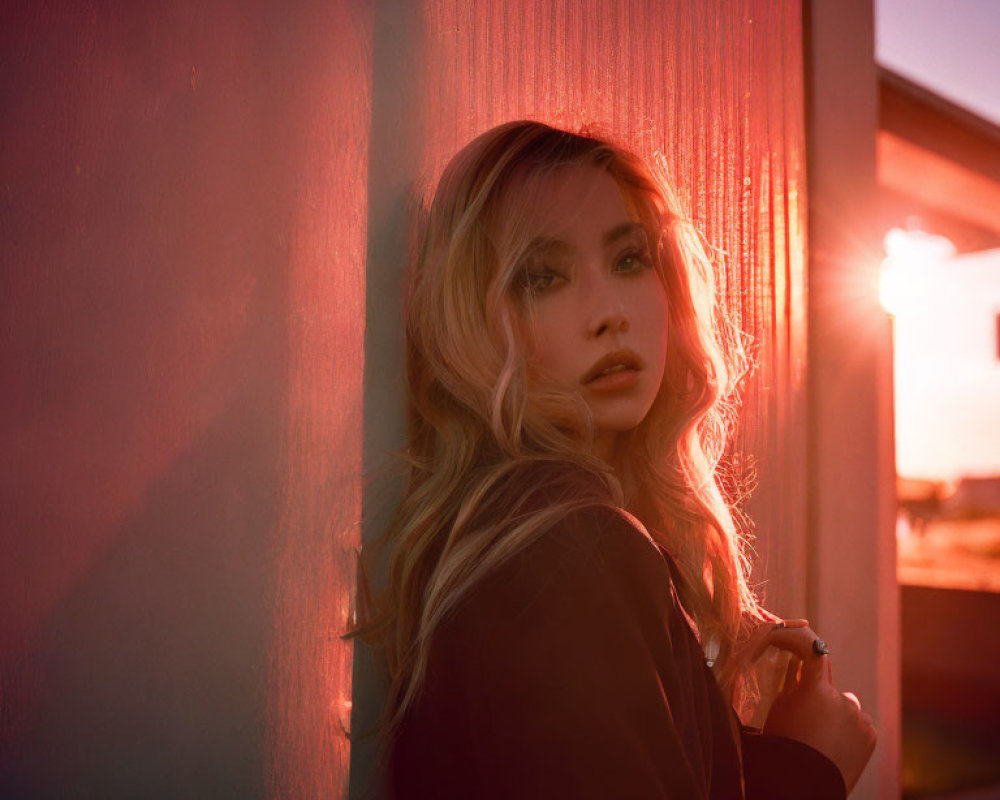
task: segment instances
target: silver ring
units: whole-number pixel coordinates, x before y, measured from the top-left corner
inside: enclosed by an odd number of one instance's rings
[[[829,655],[829,649],[826,643],[821,639],[817,638],[812,641],[812,649],[817,656]]]

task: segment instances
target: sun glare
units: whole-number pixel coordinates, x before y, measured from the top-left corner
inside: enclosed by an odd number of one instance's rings
[[[883,262],[880,275],[879,298],[882,305],[889,314],[896,316],[902,312],[917,311],[932,301],[935,267],[955,255],[955,246],[947,238],[916,230],[908,231],[893,227],[885,236],[884,245],[887,256]]]

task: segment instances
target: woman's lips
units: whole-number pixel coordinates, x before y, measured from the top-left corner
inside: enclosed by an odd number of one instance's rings
[[[590,391],[607,392],[621,391],[633,388],[639,382],[639,370],[631,368],[623,369],[604,373],[587,382],[586,386]]]
[[[607,354],[598,360],[585,375],[581,381],[588,389],[599,391],[618,391],[634,387],[639,379],[639,373],[643,366],[641,359],[633,351],[625,350]]]

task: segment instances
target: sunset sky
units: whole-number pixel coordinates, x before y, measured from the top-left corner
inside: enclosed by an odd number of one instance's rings
[[[996,124],[1000,124],[1000,3],[995,0],[876,0],[876,56],[880,63]]]

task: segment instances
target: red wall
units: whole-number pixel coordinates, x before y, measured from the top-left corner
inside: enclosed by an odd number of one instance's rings
[[[254,797],[266,793],[269,754],[297,727],[297,701],[267,685],[274,615],[288,617],[290,584],[325,586],[279,641],[294,660],[324,614],[318,639],[345,613],[356,519],[362,355],[368,104],[364,19],[341,4],[302,1],[289,8],[262,0],[179,0],[144,2],[25,1],[6,2],[0,15],[0,375],[2,379],[0,618],[0,795],[26,797]],[[328,752],[329,780],[345,774],[346,745]],[[349,669],[342,666],[329,692],[349,696]],[[337,643],[315,657],[349,662],[350,652]]]

